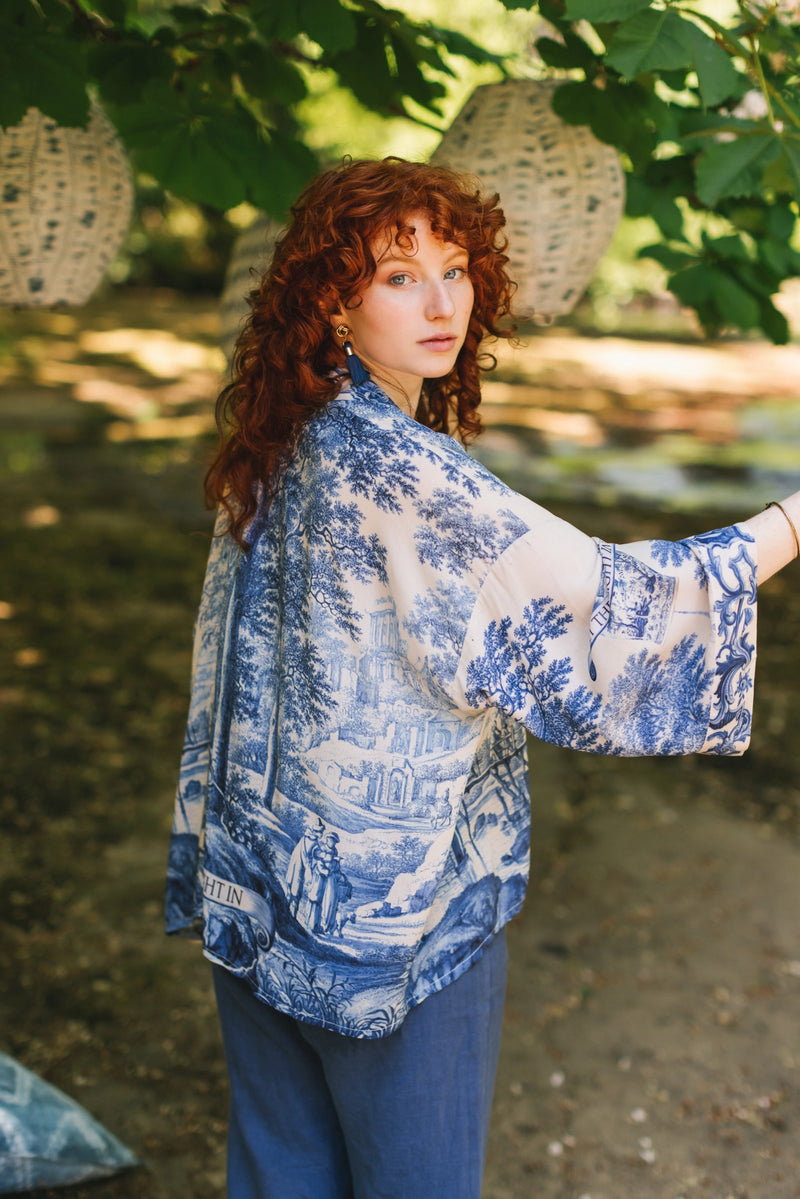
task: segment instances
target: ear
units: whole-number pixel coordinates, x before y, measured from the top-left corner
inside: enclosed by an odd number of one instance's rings
[[[336,333],[340,326],[348,327],[348,319],[343,307],[341,305],[330,315],[329,319],[332,330]]]

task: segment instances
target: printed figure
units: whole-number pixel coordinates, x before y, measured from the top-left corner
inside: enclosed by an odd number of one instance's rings
[[[308,895],[314,876],[316,858],[319,851],[320,838],[324,827],[321,820],[317,818],[316,824],[307,826],[303,836],[294,849],[290,857],[286,878],[286,886],[289,897],[289,907],[292,914],[297,917],[299,905],[302,898]]]
[[[329,934],[337,932],[341,935],[344,919],[339,922],[337,915],[340,904],[352,896],[352,886],[342,871],[338,851],[336,847],[339,837],[334,831],[329,831],[323,838],[321,854],[319,859],[321,871],[324,876],[324,883],[320,909],[320,926],[322,931]]]

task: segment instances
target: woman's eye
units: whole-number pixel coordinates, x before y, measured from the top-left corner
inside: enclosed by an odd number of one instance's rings
[[[399,273],[391,276],[389,279],[389,283],[394,286],[402,286],[409,278],[408,274],[404,273]]]
[[[445,279],[453,279],[460,278],[466,275],[467,271],[465,267],[458,266],[448,269],[445,273]]]

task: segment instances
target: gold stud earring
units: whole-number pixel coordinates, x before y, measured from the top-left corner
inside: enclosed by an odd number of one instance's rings
[[[346,339],[350,332],[349,327],[344,324],[339,324],[336,329],[336,335],[342,339]]]

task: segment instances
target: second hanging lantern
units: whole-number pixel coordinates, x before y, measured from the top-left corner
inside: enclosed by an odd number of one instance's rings
[[[497,191],[507,219],[509,271],[519,287],[513,304],[517,315],[550,318],[570,312],[582,295],[620,220],[624,207],[624,172],[616,149],[598,141],[587,127],[568,125],[551,110],[552,94],[562,81],[509,80],[476,88],[447,130],[431,161],[478,176],[487,191]]]

